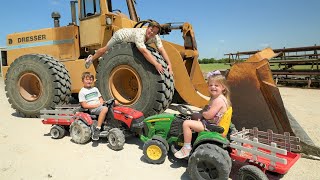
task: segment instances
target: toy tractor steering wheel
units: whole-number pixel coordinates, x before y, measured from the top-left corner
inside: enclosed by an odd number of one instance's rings
[[[190,108],[185,105],[179,105],[178,107],[177,105],[177,110],[183,115],[188,116],[192,116],[193,112]]]
[[[104,105],[108,107],[108,108],[113,107],[115,103],[115,99],[114,98],[107,101],[104,102]]]

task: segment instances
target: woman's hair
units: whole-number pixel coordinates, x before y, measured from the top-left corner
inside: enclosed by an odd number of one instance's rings
[[[81,77],[82,79],[82,81],[86,78],[88,77],[93,79],[91,80],[94,80],[94,75],[93,75],[89,72],[83,72]]]
[[[154,21],[151,21],[148,26],[149,27],[153,27],[151,28],[156,27],[159,29],[158,34],[159,34],[161,30],[161,26],[158,22]]]
[[[228,105],[231,106],[231,102],[230,98],[231,94],[230,89],[227,82],[226,78],[222,75],[212,75],[208,77],[208,82],[207,80],[208,84],[212,81],[216,82],[220,84],[225,88],[222,93],[223,93],[223,94],[226,98],[228,102]]]

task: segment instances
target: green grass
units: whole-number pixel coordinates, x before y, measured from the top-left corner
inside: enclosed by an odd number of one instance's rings
[[[311,70],[311,65],[295,65],[294,64],[293,69],[302,70]],[[284,65],[281,65],[279,69],[278,63],[274,63],[270,64],[270,66],[271,70],[276,70],[281,69],[285,67]],[[317,68],[316,64],[313,68],[315,69]]]
[[[230,69],[230,65],[228,65],[221,63],[215,63],[213,64],[200,64],[201,71],[204,72],[210,72],[214,70],[223,70]]]
[[[230,69],[230,65],[228,65],[221,63],[215,63],[213,64],[200,64],[201,71],[205,73],[210,72],[214,70],[223,70]],[[308,70],[306,69],[311,69],[311,65],[296,65],[292,68],[297,69],[301,69],[299,70],[303,69]],[[272,63],[270,67],[272,69],[270,70],[275,70],[279,69],[278,64],[274,63]],[[283,64],[281,67],[280,65],[280,69],[284,68]],[[313,67],[316,68],[316,66]]]

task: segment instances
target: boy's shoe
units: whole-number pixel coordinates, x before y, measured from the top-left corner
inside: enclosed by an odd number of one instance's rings
[[[94,126],[93,127],[92,140],[96,140],[95,141],[99,140],[100,130]]]

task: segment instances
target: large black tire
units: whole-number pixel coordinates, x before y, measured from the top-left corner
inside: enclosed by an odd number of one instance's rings
[[[161,141],[157,140],[150,140],[146,141],[143,147],[143,153],[145,158],[148,163],[157,164],[162,164],[165,160],[167,156],[167,149],[165,145]]]
[[[143,112],[146,117],[163,112],[171,103],[174,91],[174,86],[173,77],[167,70],[167,65],[160,54],[152,48],[148,47],[154,57],[156,57],[157,61],[163,65],[166,69],[164,74],[160,75],[152,64],[147,61],[133,43],[123,43],[113,46],[108,53],[103,56],[103,60],[100,61],[97,70],[97,78],[96,85],[99,89],[104,99],[116,98],[121,104],[126,105]]]
[[[64,104],[68,102],[71,95],[71,84],[69,75],[64,65],[50,56],[37,54],[30,54],[28,55],[24,55],[16,59],[10,66],[6,75],[5,85],[6,95],[13,109],[17,111],[20,116],[25,117],[39,117],[40,110],[45,108],[48,109],[53,109],[57,105]]]
[[[123,149],[123,148],[125,141],[125,136],[124,134],[120,129],[116,128],[112,128],[108,133],[107,137],[108,139],[109,144],[107,145],[113,150],[117,150],[115,151],[119,150]]]
[[[72,141],[78,144],[84,144],[88,142],[91,138],[91,128],[83,122],[80,120],[75,120],[70,126],[70,134]]]
[[[230,156],[229,156],[227,151],[214,144],[201,144],[191,156],[189,159],[188,166],[188,172],[191,178],[195,180],[225,180],[229,178],[229,175],[231,171],[231,168],[232,164]]]
[[[238,172],[237,177],[238,180],[268,180],[268,178],[264,172],[257,167],[252,165],[246,165],[242,167],[241,167]]]

